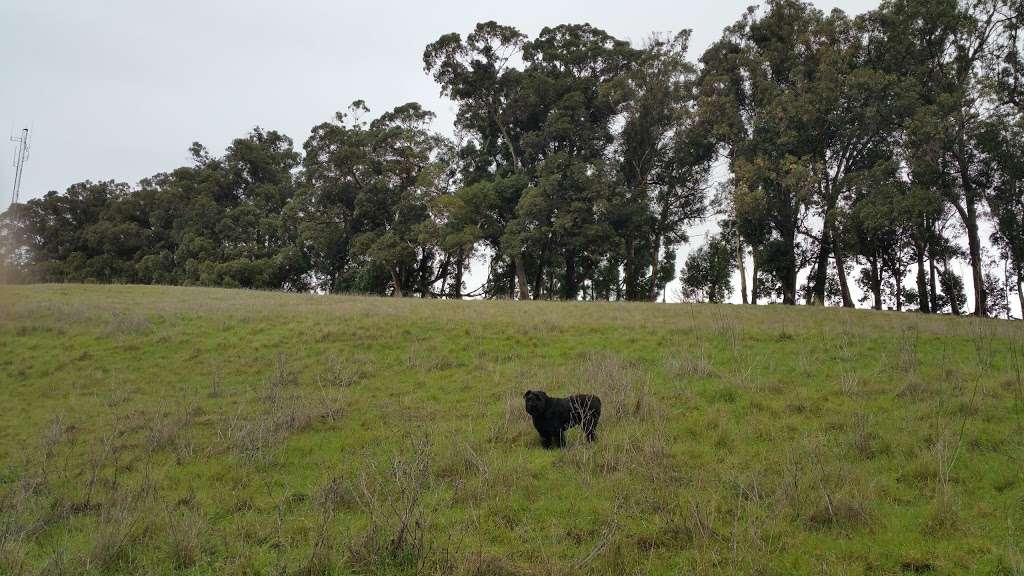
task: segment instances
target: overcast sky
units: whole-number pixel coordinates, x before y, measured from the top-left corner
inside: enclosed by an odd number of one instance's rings
[[[423,47],[447,32],[467,33],[478,21],[495,20],[534,36],[546,25],[588,22],[620,38],[642,43],[651,33],[693,29],[691,55],[695,60],[754,0],[679,1],[535,0],[496,3],[465,0],[437,2],[357,1],[178,0],[161,2],[141,0],[1,0],[0,15],[0,132],[32,127],[32,153],[24,175],[21,198],[26,200],[86,179],[136,182],[142,178],[189,163],[188,146],[197,140],[219,154],[230,141],[257,126],[288,133],[299,149],[313,126],[328,119],[357,99],[364,99],[375,114],[409,101],[417,101],[438,114],[437,128],[450,133],[454,109],[422,69]],[[0,206],[6,207],[12,190],[14,145],[7,142],[7,158],[0,163]],[[839,8],[853,15],[878,7],[877,0],[823,0],[815,3],[823,10]]]

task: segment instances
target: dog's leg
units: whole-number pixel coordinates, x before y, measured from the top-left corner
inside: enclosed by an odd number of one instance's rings
[[[556,443],[557,447],[562,448],[566,447],[566,430],[558,430],[556,437]]]
[[[541,435],[542,444],[543,448],[547,449],[552,448],[552,443],[553,437],[547,433]]]

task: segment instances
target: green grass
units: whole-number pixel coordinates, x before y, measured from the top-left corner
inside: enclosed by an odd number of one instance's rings
[[[1024,574],[1024,323],[831,309],[586,303],[451,302],[295,295],[211,289],[67,285],[0,288],[0,574],[781,574]],[[521,404],[527,388],[600,394],[605,407],[598,443],[588,446],[574,430],[565,451],[543,451]]]

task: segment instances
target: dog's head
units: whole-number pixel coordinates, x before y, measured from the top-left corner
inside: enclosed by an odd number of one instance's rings
[[[524,395],[525,405],[526,411],[531,415],[535,415],[543,413],[549,399],[548,395],[542,391],[538,391],[528,390]]]

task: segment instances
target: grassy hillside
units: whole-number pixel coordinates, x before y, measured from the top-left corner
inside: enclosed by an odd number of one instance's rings
[[[414,301],[157,287],[39,286],[0,289],[0,574],[536,574],[1022,574],[1024,567],[1024,323],[829,309],[721,306]],[[597,444],[587,445],[574,429],[565,451],[544,451],[521,405],[528,387],[562,395],[579,391],[600,394],[606,407]]]

